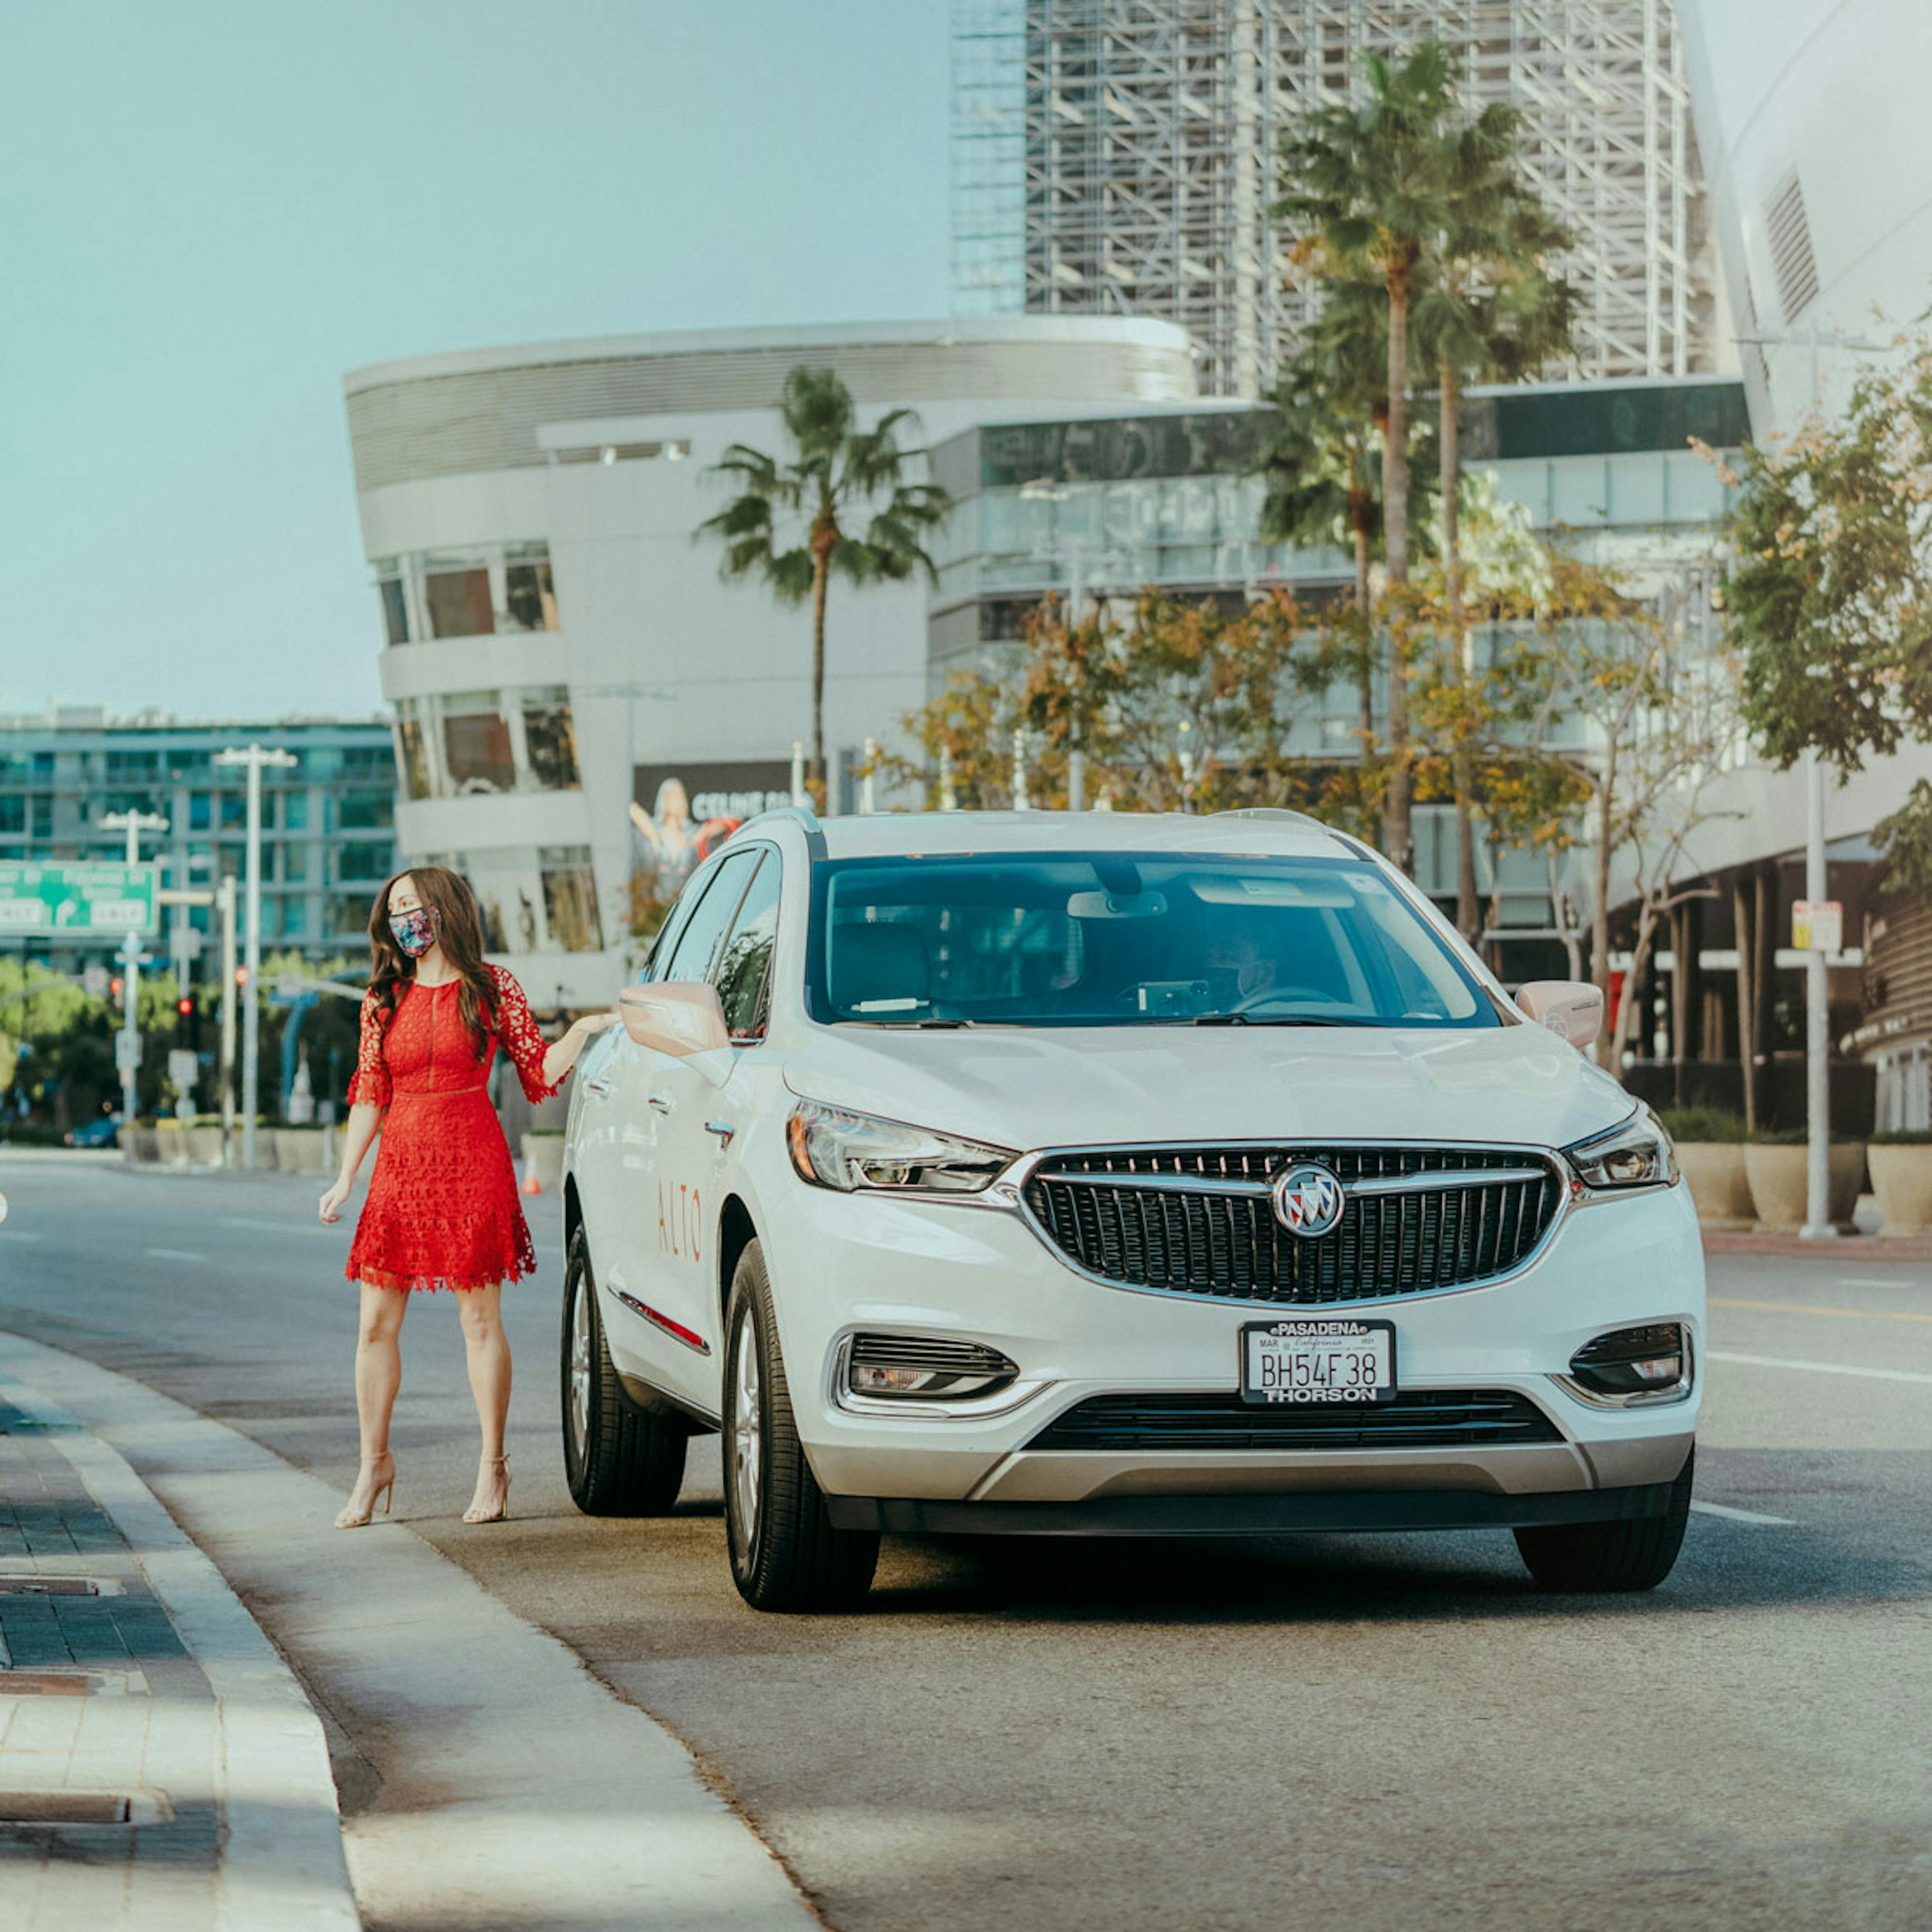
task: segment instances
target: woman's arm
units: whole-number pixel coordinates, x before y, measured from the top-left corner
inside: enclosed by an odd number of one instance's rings
[[[336,1181],[320,1199],[320,1218],[326,1223],[336,1221],[352,1190],[355,1178],[364,1157],[380,1130],[385,1109],[373,1103],[358,1102],[351,1107],[344,1136],[341,1162]]]
[[[555,1088],[575,1062],[589,1040],[615,1022],[618,1016],[613,1012],[586,1016],[575,1021],[560,1040],[548,1046],[544,1056],[542,1069],[543,1082],[547,1087]]]

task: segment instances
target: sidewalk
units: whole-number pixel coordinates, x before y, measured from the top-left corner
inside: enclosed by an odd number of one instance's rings
[[[1702,1239],[1706,1254],[1766,1256],[1862,1267],[1870,1263],[1906,1263],[1922,1267],[1932,1264],[1932,1234],[1892,1238],[1863,1233],[1819,1240],[1802,1240],[1795,1234],[1751,1231],[1732,1233],[1705,1232]]]
[[[322,1730],[291,1677],[226,1586],[121,1459],[31,1387],[0,1374],[0,1889],[8,1932],[175,1932],[232,1931],[351,1932],[356,1926]]]
[[[194,1535],[283,1647],[315,1702],[340,1729],[346,1816],[328,1820],[367,1924],[384,1932],[819,1932],[822,1922],[770,1852],[709,1784],[684,1745],[592,1676],[573,1652],[520,1618],[398,1520],[345,1536],[331,1526],[341,1496],[247,1437],[137,1382],[68,1353],[0,1330],[0,1397],[14,1394],[8,1376],[46,1391],[94,1433],[51,1438],[130,1458],[154,1495]],[[34,1928],[129,1924],[142,1932],[212,1921],[114,1917],[111,1913],[26,1922]],[[0,1928],[13,1932],[11,1875],[0,1862]],[[283,1912],[262,1922],[296,1931],[305,1922]]]

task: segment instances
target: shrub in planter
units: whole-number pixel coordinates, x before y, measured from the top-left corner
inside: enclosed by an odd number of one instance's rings
[[[1868,1156],[1873,1185],[1882,1218],[1880,1235],[1893,1238],[1923,1234],[1932,1223],[1932,1130],[1894,1130],[1874,1134],[1868,1144]]]
[[[1712,1108],[1682,1108],[1663,1111],[1659,1118],[1673,1142],[1679,1165],[1702,1226],[1716,1231],[1736,1231],[1749,1228],[1756,1219],[1746,1170],[1744,1143],[1747,1130],[1742,1117]]]
[[[1774,1134],[1761,1133],[1745,1147],[1746,1172],[1759,1224],[1781,1232],[1795,1230],[1804,1224],[1807,1203],[1808,1154],[1806,1130],[1798,1128]],[[1834,1139],[1829,1149],[1827,1218],[1834,1226],[1850,1228],[1866,1168],[1866,1142]]]

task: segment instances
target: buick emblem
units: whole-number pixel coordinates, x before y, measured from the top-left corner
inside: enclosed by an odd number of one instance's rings
[[[1305,1162],[1290,1166],[1274,1181],[1271,1194],[1274,1211],[1280,1222],[1292,1233],[1301,1238],[1316,1238],[1330,1232],[1340,1221],[1346,1202],[1340,1181],[1330,1169],[1317,1163]]]

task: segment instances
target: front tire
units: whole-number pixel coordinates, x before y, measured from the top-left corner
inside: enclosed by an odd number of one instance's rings
[[[748,1244],[736,1265],[728,1308],[724,1462],[727,1538],[733,1579],[746,1602],[764,1611],[820,1611],[852,1607],[865,1598],[879,1554],[878,1534],[835,1528],[797,1434],[778,1342],[772,1299],[760,1243]]]
[[[689,1432],[676,1420],[642,1411],[627,1398],[608,1351],[584,1231],[574,1231],[568,1250],[562,1306],[560,1372],[562,1431],[566,1478],[572,1500],[584,1514],[609,1516],[646,1516],[668,1514],[675,1504],[682,1483]]]
[[[1672,1569],[1684,1536],[1694,1483],[1694,1447],[1672,1486],[1668,1508],[1663,1515],[1516,1529],[1514,1533],[1520,1553],[1535,1580],[1547,1590],[1574,1592],[1630,1592],[1650,1590],[1662,1582]]]

